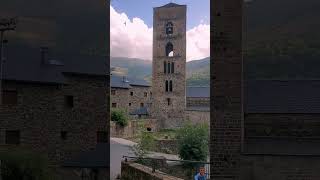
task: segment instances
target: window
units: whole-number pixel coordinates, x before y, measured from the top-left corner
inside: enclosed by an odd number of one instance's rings
[[[2,101],[4,105],[16,105],[17,103],[17,92],[15,91],[5,91],[7,90],[3,91],[2,97]]]
[[[172,57],[173,55],[173,44],[170,42],[168,42],[166,46],[166,56],[168,57]]]
[[[167,104],[170,105],[171,105],[171,99],[169,98],[167,98]]]
[[[171,66],[169,65],[171,65],[169,61],[168,66],[168,72],[170,75]]]
[[[144,92],[144,97],[147,97],[148,95],[148,93],[146,92]]]
[[[129,106],[131,106],[131,103],[129,103]]]
[[[115,108],[117,107],[117,103],[112,103],[112,107]]]
[[[170,92],[172,92],[172,81],[170,79],[170,83],[169,88]]]
[[[133,96],[133,92],[130,92],[130,95]]]
[[[74,105],[74,100],[73,96],[67,95],[69,96],[65,96],[65,107],[70,108],[72,108]]]
[[[167,93],[168,91],[168,81],[166,81],[165,84],[165,89]]]
[[[62,140],[66,140],[67,138],[67,131],[61,131],[60,134],[60,136]]]
[[[164,73],[166,73],[167,65],[166,61],[164,61]]]
[[[108,141],[108,136],[106,131],[98,131],[97,134],[97,143],[107,143]]]
[[[20,144],[20,131],[18,130],[7,130],[5,136],[5,143],[8,144],[13,144],[17,145]]]
[[[174,62],[172,62],[171,65],[171,73],[174,73]]]
[[[116,95],[116,90],[111,90],[111,95]]]
[[[144,103],[140,103],[140,107],[144,107]]]
[[[171,34],[170,35],[173,34],[173,23],[172,22],[168,22],[166,25],[166,34],[169,34],[167,35]]]

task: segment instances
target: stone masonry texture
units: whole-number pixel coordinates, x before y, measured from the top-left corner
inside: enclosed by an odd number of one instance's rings
[[[51,165],[58,166],[64,161],[76,154],[82,152],[95,148],[97,141],[97,131],[103,131],[108,132],[107,119],[109,115],[107,108],[106,77],[99,77],[66,75],[67,83],[62,85],[36,84],[26,83],[11,81],[5,81],[4,86],[4,90],[13,90],[17,91],[18,101],[17,105],[3,105],[0,110],[0,147],[6,147],[5,140],[5,130],[20,130],[20,145],[13,145],[17,148],[27,148],[48,156]],[[73,108],[65,107],[65,96],[73,96]],[[67,131],[67,139],[61,139],[61,131]]]
[[[212,83],[211,92],[213,96],[211,100],[211,117],[210,134],[211,138],[210,143],[210,160],[213,164],[211,166],[211,178],[217,180],[227,180],[239,179],[241,142],[242,103],[241,95],[242,73],[242,32],[242,8],[243,0],[215,0],[211,2],[211,24],[213,24],[213,28],[211,28],[211,85]]]
[[[153,98],[152,115],[158,119],[161,127],[166,128],[174,128],[183,124],[184,120],[184,113],[186,105],[186,89],[185,91],[186,83],[185,77],[186,75],[186,12],[187,8],[184,4],[179,6],[167,7],[160,7],[154,8],[153,21],[153,45],[152,86]],[[164,73],[164,62],[174,62],[174,73]],[[173,57],[166,57],[166,45],[170,42],[173,46]],[[173,24],[173,34],[169,35],[166,34],[166,25],[169,21]],[[165,80],[171,81],[173,85],[172,92],[166,92],[165,87]],[[166,99],[170,98],[171,103],[169,106]]]

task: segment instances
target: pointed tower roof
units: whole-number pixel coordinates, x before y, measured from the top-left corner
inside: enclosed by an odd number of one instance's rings
[[[175,3],[170,2],[172,3],[165,4],[167,5],[161,6],[162,7],[170,7],[181,6],[183,6]]]

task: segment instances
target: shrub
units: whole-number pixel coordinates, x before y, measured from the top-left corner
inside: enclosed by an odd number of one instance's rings
[[[149,152],[154,150],[155,144],[155,139],[152,133],[148,132],[142,131],[140,136],[139,138],[139,142],[131,148],[136,156],[140,158],[145,157]]]
[[[128,122],[128,119],[126,115],[125,111],[121,110],[112,110],[111,115],[111,121],[113,121],[120,125],[121,126],[127,126]]]
[[[5,152],[0,152],[1,166],[1,176],[3,180],[21,179],[30,180],[49,180],[53,179],[52,175],[53,175],[50,171],[48,166],[48,162],[47,158],[31,152],[27,151],[16,150],[12,151],[13,150]]]
[[[201,124],[193,125],[189,123],[185,125],[185,126],[178,130],[177,134],[178,148],[179,155],[181,159],[185,160],[202,161],[206,161],[207,159],[208,153],[209,127],[205,124]]]

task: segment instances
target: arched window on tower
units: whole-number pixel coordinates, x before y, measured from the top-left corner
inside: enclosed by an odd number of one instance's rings
[[[173,48],[173,44],[170,42],[168,42],[166,46],[166,56],[168,57],[172,57],[174,55]]]
[[[170,72],[171,70],[171,65],[169,61],[168,64],[168,74],[172,73]]]
[[[169,88],[170,92],[172,92],[172,88],[173,90],[172,85],[172,80],[170,80],[170,83]]]
[[[173,23],[172,22],[168,22],[166,25],[166,34],[169,35],[173,34]]]
[[[164,61],[164,73],[166,73],[167,65],[166,61]]]

